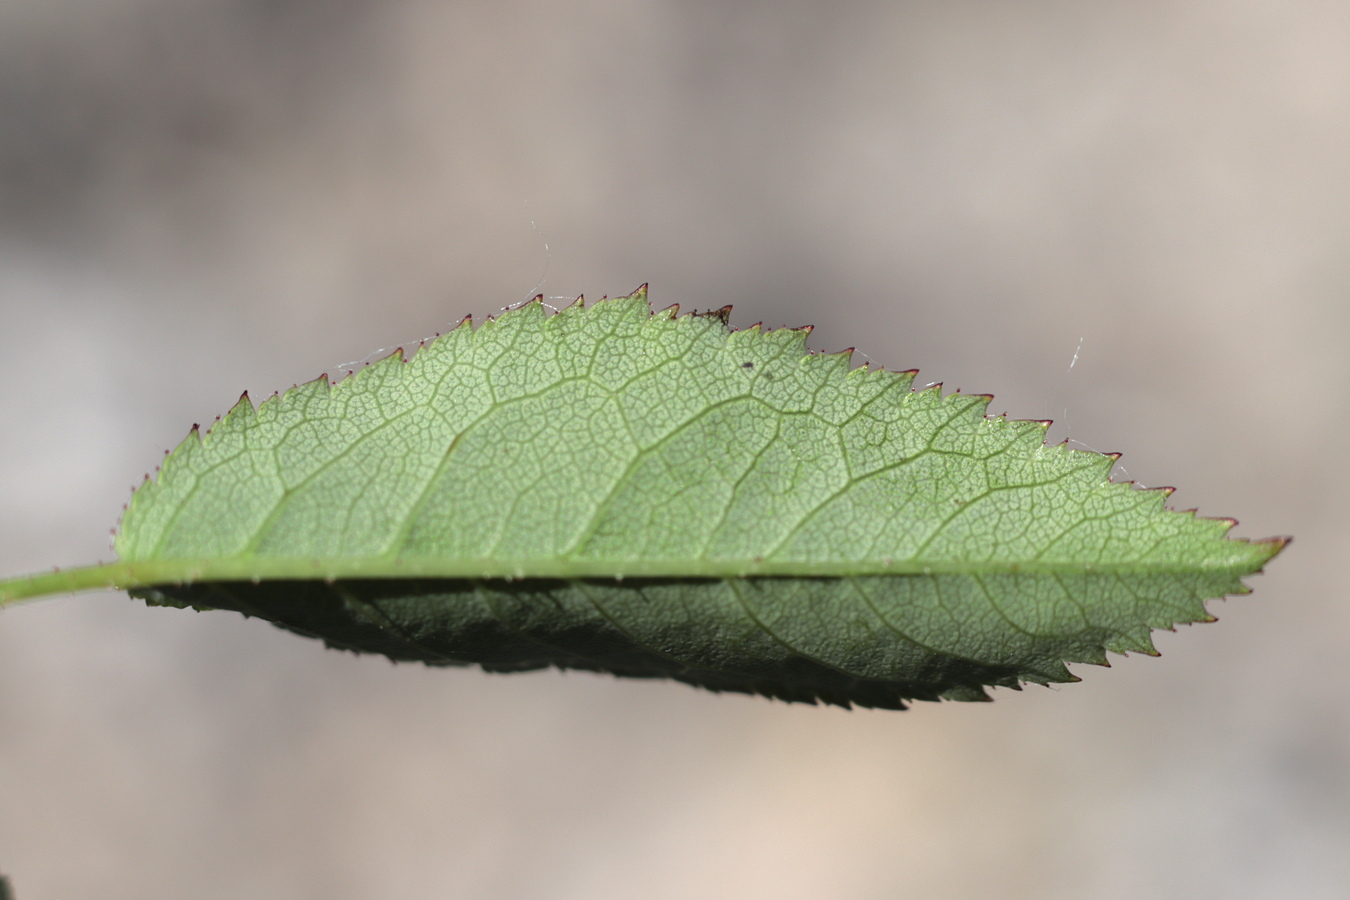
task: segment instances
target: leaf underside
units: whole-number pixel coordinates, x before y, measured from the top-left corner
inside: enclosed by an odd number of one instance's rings
[[[342,648],[407,660],[515,671],[555,666],[680,681],[797,701],[902,709],[907,699],[984,699],[986,686],[1074,680],[1064,662],[1105,662],[1105,651],[1153,653],[1149,630],[1208,619],[1204,600],[1246,590],[1239,579],[1258,570],[1285,542],[1227,539],[1232,523],[1165,509],[1167,493],[1109,480],[1115,456],[1044,446],[1045,424],[984,416],[989,397],[911,390],[915,373],[850,368],[849,354],[813,355],[804,346],[808,330],[730,330],[724,311],[680,316],[676,307],[653,314],[641,292],[549,315],[537,300],[474,329],[467,320],[405,361],[400,352],[332,386],[321,378],[254,407],[246,396],[204,436],[194,430],[132,498],[115,543],[121,562],[88,571],[84,584],[115,584],[155,604],[238,610]]]

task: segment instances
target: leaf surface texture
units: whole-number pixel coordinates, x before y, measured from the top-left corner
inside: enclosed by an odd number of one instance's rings
[[[332,386],[321,378],[254,407],[246,396],[206,434],[192,433],[134,495],[117,537],[119,583],[154,603],[240,610],[348,649],[437,664],[477,664],[499,672],[557,666],[681,680],[702,686],[798,700],[899,708],[909,699],[983,699],[985,686],[1073,680],[1065,661],[1104,662],[1107,650],[1153,652],[1149,630],[1206,619],[1205,599],[1246,591],[1239,579],[1258,570],[1284,543],[1227,539],[1232,523],[1165,509],[1166,494],[1109,480],[1115,456],[1044,446],[1045,423],[985,417],[989,397],[913,389],[914,373],[850,367],[849,355],[808,352],[807,330],[728,329],[725,312],[680,316],[676,307],[653,314],[643,292],[552,314],[535,301],[474,328],[467,321],[405,359],[397,353]]]

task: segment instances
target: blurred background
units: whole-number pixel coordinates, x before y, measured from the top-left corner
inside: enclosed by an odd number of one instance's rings
[[[192,426],[226,411],[245,388],[258,398],[530,298],[620,295],[648,281],[655,306],[734,307],[732,325],[817,325],[811,344],[997,398],[991,411],[1056,420],[1051,437],[1124,454],[1117,478],[1180,486],[1170,505],[1243,520],[1236,535],[1297,537],[1249,595],[1210,605],[1223,622],[1157,635],[1162,656],[1075,667],[1084,684],[997,692],[995,704],[922,704],[905,713],[814,708],[570,672],[503,676],[419,668],[339,653],[232,614],[151,609],[109,592],[59,598],[0,612],[0,865],[21,900],[152,898],[1167,898],[1346,897],[1350,883],[1350,712],[1340,666],[1350,628],[1345,582],[1350,421],[1350,5],[1316,0],[1081,2],[795,2],[294,0],[4,0],[0,23],[0,574],[109,559],[109,533],[131,489]]]

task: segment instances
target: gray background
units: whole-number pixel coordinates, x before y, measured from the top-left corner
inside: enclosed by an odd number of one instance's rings
[[[1345,897],[1350,876],[1350,721],[1342,663],[1350,622],[1345,590],[1350,303],[1350,5],[1331,2],[672,2],[127,0],[5,0],[0,18],[0,573],[110,558],[107,533],[134,483],[196,422],[208,423],[247,389],[257,398],[531,296],[620,295],[649,280],[655,305],[734,306],[733,324],[814,325],[816,350],[856,346],[875,362],[996,398],[993,411],[1057,419],[1051,436],[1124,453],[1122,479],[1181,486],[1171,505],[1241,518],[1238,535],[1298,537],[1249,596],[1211,604],[1223,622],[1158,635],[1162,659],[1129,657],[1058,690],[999,691],[992,705],[925,704],[903,714],[804,707],[582,674],[436,671],[341,654],[238,616],[150,609],[108,592],[59,598],[0,612],[0,863],[23,900],[147,898],[1066,898]]]

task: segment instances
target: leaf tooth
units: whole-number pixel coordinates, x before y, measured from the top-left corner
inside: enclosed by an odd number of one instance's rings
[[[1111,482],[1111,474],[1114,470],[1117,461],[1121,458],[1122,454],[1118,452],[1103,453],[1095,451],[1076,449],[1069,450],[1081,459],[1085,456],[1091,459],[1093,469],[1098,472],[1098,477],[1104,478],[1107,482]]]
[[[898,386],[903,389],[905,387],[911,385],[918,373],[918,369],[909,369],[896,372],[887,372],[887,375],[893,377],[898,381],[902,383]],[[897,394],[896,397],[903,396],[903,394]],[[886,371],[883,369],[877,371]]]
[[[518,312],[529,312],[537,309],[538,311],[543,312],[543,303],[544,295],[539,293],[524,301],[506,307],[503,315]]]
[[[1021,674],[1022,680],[1027,683],[1045,684],[1054,683],[1075,683],[1083,680],[1078,676],[1074,675],[1067,667],[1062,660],[1046,660],[1042,664],[1044,668],[1038,671],[1024,670]]]
[[[280,400],[280,393],[274,392],[265,399],[262,403],[258,404],[257,411],[261,415],[265,410],[269,411],[273,409]]]
[[[201,448],[203,442],[199,424],[194,423],[188,433],[173,450],[166,455],[160,465],[156,469],[154,478],[150,473],[146,473],[141,485],[133,490],[133,502],[136,494],[143,492],[148,496],[154,494],[155,490],[147,490],[147,486],[157,486],[167,475],[171,475],[181,467],[189,465],[195,451]]]
[[[962,702],[992,702],[993,699],[982,686],[968,685],[959,685],[940,692],[937,696],[941,699]]]
[[[1106,655],[1106,651],[1105,647],[1101,645],[1082,648],[1080,652],[1075,654],[1070,661],[1080,663],[1100,666],[1109,668],[1110,664]]]
[[[983,418],[989,403],[993,400],[993,396],[989,394],[963,394],[959,388],[944,398],[944,402],[963,406],[969,413],[973,413],[975,418]]]
[[[926,399],[940,399],[942,395],[943,383],[937,382],[928,384],[920,388],[914,389],[913,392],[916,396]]]
[[[208,432],[208,436],[218,436],[240,431],[248,427],[256,418],[256,412],[246,390],[233,407],[228,410],[223,417],[218,416]]]
[[[1146,627],[1132,627],[1122,632],[1104,644],[1104,649],[1109,652],[1125,655],[1130,652],[1134,652],[1154,657],[1161,656],[1153,643],[1150,630]]]
[[[224,420],[244,420],[251,419],[257,414],[248,392],[244,391],[240,396],[236,403],[226,414]]]
[[[810,330],[783,328],[777,329],[763,329],[761,333],[756,336],[756,340],[761,340],[781,348],[784,354],[798,354],[807,355],[809,352],[806,346]]]
[[[278,397],[274,394],[269,400],[282,403],[293,403],[328,392],[328,385],[326,373],[319,378],[297,385],[293,385]],[[353,374],[354,379],[362,379],[369,367]]]
[[[848,373],[851,365],[851,359],[855,349],[850,347],[842,350],[830,353],[816,353],[806,358],[813,364],[818,365],[834,370],[836,374]]]

